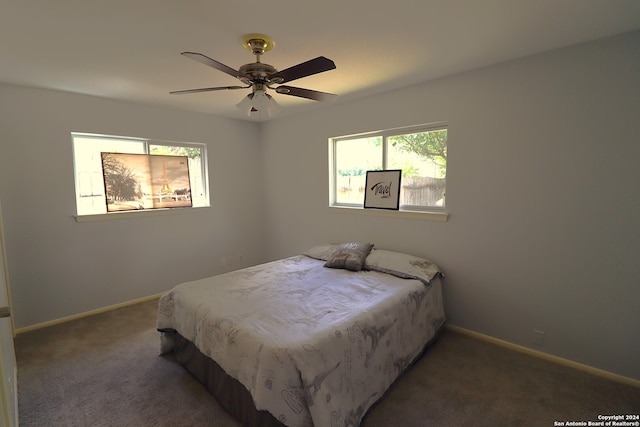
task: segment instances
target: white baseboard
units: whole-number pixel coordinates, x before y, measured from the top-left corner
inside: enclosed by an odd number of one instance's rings
[[[136,304],[149,301],[155,299],[159,299],[165,292],[136,299],[113,305],[108,306],[82,313],[61,318],[16,329],[15,334],[19,334],[55,325],[78,319],[102,313]]]
[[[466,335],[509,349],[523,353],[549,361],[554,363],[572,368],[594,375],[628,385],[640,388],[640,380],[624,376],[576,362],[556,356],[515,344],[486,335],[467,329],[446,323],[445,327],[450,330],[456,332]]]

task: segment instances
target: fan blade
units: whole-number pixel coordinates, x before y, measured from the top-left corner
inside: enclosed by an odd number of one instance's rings
[[[331,70],[336,68],[335,63],[326,57],[321,56],[316,58],[275,73],[268,78],[272,84],[279,84],[319,73]]]
[[[177,95],[194,93],[214,91],[224,90],[228,90],[245,89],[252,87],[250,86],[226,86],[224,87],[217,87],[203,88],[186,90],[174,91],[170,92],[170,94]]]
[[[251,77],[234,69],[202,54],[193,52],[182,52],[181,54],[187,57],[202,63],[232,76],[239,79],[245,79],[249,80]]]
[[[300,97],[318,101],[328,101],[333,99],[338,96],[335,94],[322,92],[318,91],[295,87],[289,86],[280,86],[275,89],[277,93],[282,94]]]

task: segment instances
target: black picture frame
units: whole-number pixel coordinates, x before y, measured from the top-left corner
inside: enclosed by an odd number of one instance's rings
[[[402,169],[370,171],[366,171],[366,182],[364,198],[364,208],[369,209],[371,208],[376,209],[399,210],[399,205],[401,178]]]

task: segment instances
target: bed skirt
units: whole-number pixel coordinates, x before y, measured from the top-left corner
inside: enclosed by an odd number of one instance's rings
[[[170,334],[175,341],[173,352],[177,361],[211,393],[222,407],[244,426],[251,427],[287,427],[266,410],[257,410],[249,391],[238,381],[230,376],[213,360],[205,355],[190,341],[186,339],[176,332],[163,331],[163,334]],[[425,353],[432,343],[436,341],[444,325],[442,325],[425,345],[423,349],[391,385],[380,399],[369,408],[368,413],[382,400],[393,387]]]
[[[178,362],[203,385],[216,399],[224,409],[245,426],[260,427],[286,427],[268,412],[263,410],[257,410],[249,392],[240,382],[226,374],[224,370],[213,360],[205,355],[190,341],[186,339],[176,332],[162,332],[173,334],[175,341],[175,347],[173,351]]]

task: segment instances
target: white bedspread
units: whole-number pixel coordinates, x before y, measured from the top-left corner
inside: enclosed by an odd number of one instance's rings
[[[304,256],[289,258],[179,285],[160,299],[157,329],[173,329],[194,343],[200,351],[213,359],[231,376],[235,378],[249,390],[257,408],[266,410],[288,426],[358,426],[367,409],[380,398],[395,379],[414,359],[442,325],[445,320],[440,282],[437,278],[429,286],[415,279],[403,279],[384,273],[369,271],[354,272],[323,267],[324,262]],[[162,353],[172,351],[171,334],[163,334]]]

